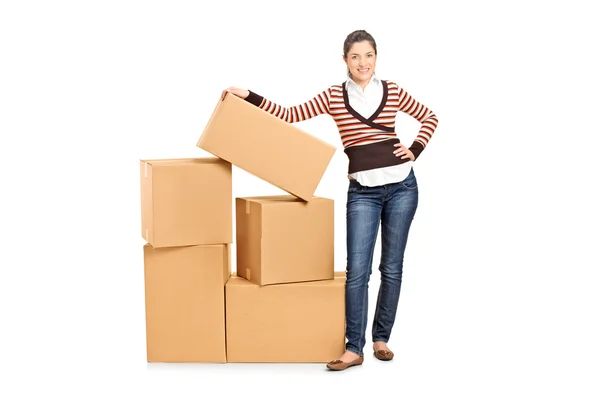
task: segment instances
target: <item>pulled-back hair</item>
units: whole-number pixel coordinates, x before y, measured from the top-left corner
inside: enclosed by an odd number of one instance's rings
[[[377,48],[375,40],[372,35],[364,30],[355,30],[347,36],[344,42],[343,47],[343,53],[345,58],[347,57],[350,50],[353,44],[357,42],[368,41],[374,49],[375,55],[377,55]],[[349,70],[347,72],[348,76],[352,76]]]

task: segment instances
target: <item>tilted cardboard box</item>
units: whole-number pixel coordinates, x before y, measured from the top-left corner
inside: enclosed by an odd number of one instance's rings
[[[197,142],[197,146],[270,183],[285,191],[306,201],[311,199],[324,173],[336,150],[335,146],[301,130],[295,126],[280,119],[234,95],[229,94],[219,101],[201,136]]]
[[[321,281],[264,286],[259,286],[233,274],[226,284],[226,304],[227,362],[328,362],[340,356],[345,350],[345,272],[336,272],[334,279]]]
[[[232,217],[232,167],[230,163],[215,157],[204,158],[149,160],[140,160],[142,227],[142,237],[155,248],[161,247],[231,243],[233,238]]]
[[[158,248],[145,244],[143,248],[144,252],[144,266],[147,358],[148,362],[226,362],[225,331],[225,285],[231,273],[230,244]]]
[[[310,201],[306,202],[293,196],[282,195],[236,198],[236,228],[237,274],[242,277],[256,284],[263,285],[333,279],[334,273],[334,200],[320,197],[313,197]]]

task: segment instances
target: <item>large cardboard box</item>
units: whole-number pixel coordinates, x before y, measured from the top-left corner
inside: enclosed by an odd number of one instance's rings
[[[225,285],[231,273],[230,244],[158,248],[144,244],[144,255],[147,362],[226,362],[225,331]]]
[[[264,286],[259,286],[233,274],[226,284],[226,304],[227,362],[328,362],[341,355],[345,348],[345,272],[337,272],[332,280]]]
[[[264,196],[236,198],[236,224],[237,274],[257,284],[262,285],[333,279],[334,271],[334,200],[315,196],[308,203],[293,196],[283,195],[280,196]]]
[[[228,94],[217,105],[202,134],[198,141],[197,146],[270,183],[285,191],[306,201],[311,199],[326,169],[336,150],[334,146],[312,135],[307,133],[236,96]]]
[[[200,158],[147,160],[140,160],[142,227],[142,237],[155,248],[177,246],[231,243],[233,238],[232,217],[232,167],[230,163],[215,157]]]

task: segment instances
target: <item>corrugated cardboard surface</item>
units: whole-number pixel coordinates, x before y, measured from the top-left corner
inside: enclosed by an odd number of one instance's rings
[[[225,333],[225,304],[224,295],[225,285],[231,273],[229,244],[160,248],[154,249],[148,244],[144,244],[144,262],[147,358],[148,362],[226,362]]]
[[[232,167],[230,163],[215,157],[187,159],[140,160],[142,225],[142,237],[155,248],[164,247],[209,244],[232,243],[233,236],[232,221]]]
[[[259,286],[233,274],[228,281],[226,287],[226,300],[227,362],[328,362],[338,357],[345,350],[345,272],[336,272],[333,280],[263,286]]]
[[[292,124],[286,122],[233,95],[226,95],[224,100],[219,101],[198,142],[197,146],[270,183],[291,194],[307,201],[311,199],[331,159],[336,151],[335,147],[301,130]]]
[[[334,200],[314,196],[308,203],[293,196],[283,195],[281,196],[264,196],[236,198],[236,224],[237,274],[259,285],[300,282],[329,279],[333,279],[334,269]]]

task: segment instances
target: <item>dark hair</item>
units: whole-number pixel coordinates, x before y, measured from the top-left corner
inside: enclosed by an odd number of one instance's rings
[[[377,55],[377,48],[375,40],[372,35],[364,30],[355,30],[347,36],[344,42],[343,49],[344,58],[346,58],[351,48],[354,43],[364,41],[368,41],[374,49],[375,55]],[[349,69],[347,69],[347,75],[351,78],[351,73]]]

